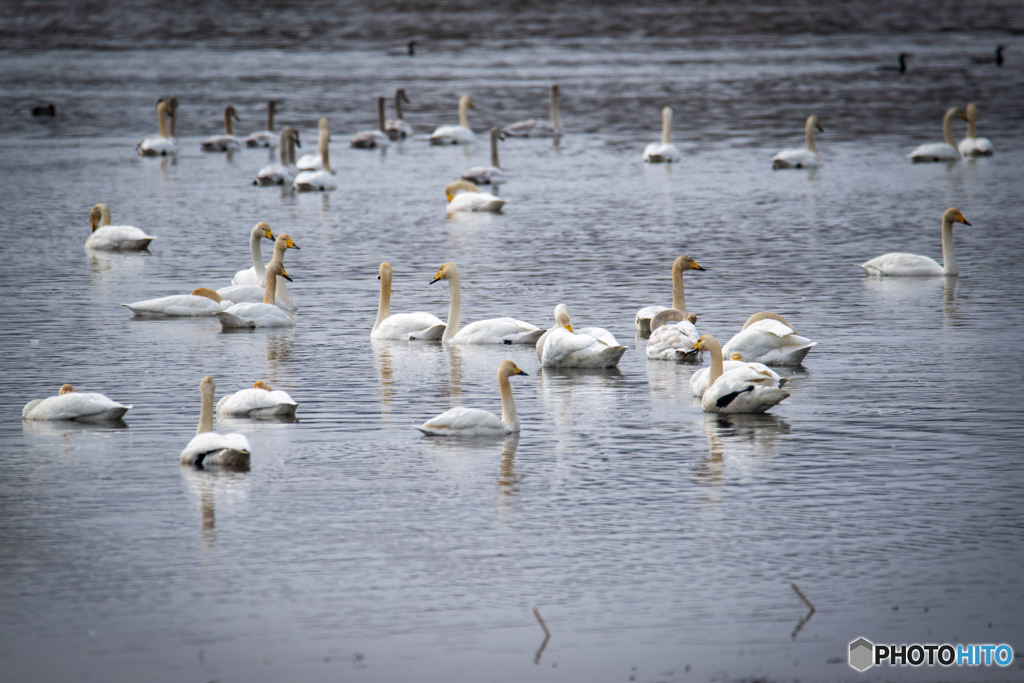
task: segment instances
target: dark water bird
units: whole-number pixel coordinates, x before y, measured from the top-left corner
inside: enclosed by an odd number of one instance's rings
[[[37,106],[32,109],[32,116],[54,117],[56,113],[55,107],[53,103],[49,103],[44,106]]]
[[[410,56],[415,56],[415,51],[416,41],[409,41],[407,45],[407,54]]]
[[[980,58],[973,58],[973,62],[977,64],[994,64],[998,67],[1002,66],[1004,59],[1001,52],[1005,49],[1005,45],[998,45],[995,49],[994,57]]]
[[[898,66],[886,65],[877,67],[877,70],[882,71],[894,71],[902,74],[906,72],[906,58],[912,55],[908,53],[900,53],[898,56]]]

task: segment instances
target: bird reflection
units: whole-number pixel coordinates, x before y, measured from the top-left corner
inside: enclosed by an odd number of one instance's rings
[[[388,415],[392,414],[393,394],[393,357],[391,352],[390,345],[387,341],[373,340],[371,344],[379,366],[380,380],[380,398],[382,415]]]
[[[442,388],[441,395],[447,393],[450,399],[450,407],[455,407],[461,405],[462,381],[462,356],[461,352],[457,346],[448,343],[444,348],[449,361],[450,373],[447,391]]]
[[[696,470],[696,483],[716,487],[723,485],[724,455],[725,445],[723,439],[715,432],[706,430],[710,443],[710,451],[708,459],[698,464]]]
[[[790,433],[790,423],[772,414],[764,414],[705,414],[704,429],[710,443],[710,451],[709,458],[698,466],[696,474],[696,483],[712,486],[721,486],[724,478],[725,457],[727,450],[730,457],[730,467],[743,467],[744,457],[752,455],[762,458],[772,458],[776,452],[776,438]]]
[[[266,358],[269,363],[274,364],[288,360],[290,353],[292,341],[292,337],[289,332],[284,334],[268,334],[266,337]]]
[[[538,383],[548,409],[554,414],[555,424],[562,426],[575,425],[574,412],[577,402],[585,403],[580,408],[591,414],[603,412],[610,414],[621,395],[617,390],[623,376],[619,368],[603,368],[585,369],[544,367],[538,373]]]
[[[500,473],[498,480],[499,495],[498,500],[498,518],[503,523],[508,523],[512,505],[517,502],[519,486],[522,477],[515,473],[515,465],[514,460],[519,442],[519,434],[514,434],[505,439],[502,446]]]
[[[943,326],[951,325],[955,326],[960,319],[959,308],[956,303],[956,288],[959,280],[958,276],[943,276],[943,305],[942,309],[943,313]]]

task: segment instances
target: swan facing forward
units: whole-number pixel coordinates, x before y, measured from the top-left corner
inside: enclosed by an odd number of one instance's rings
[[[781,389],[789,379],[783,378],[762,363],[748,363],[743,361],[742,353],[734,352],[731,356],[731,360],[723,361],[723,373],[737,368],[746,367],[766,378],[766,386],[774,386]],[[700,398],[708,388],[710,381],[710,367],[698,369],[690,378],[689,385],[693,396]]]
[[[966,109],[967,131],[965,139],[960,142],[958,146],[958,150],[960,154],[966,157],[981,156],[991,156],[994,152],[992,144],[988,138],[980,137],[976,137],[977,115],[977,110],[974,103],[969,103]]]
[[[233,129],[232,119],[240,121],[233,106],[227,106],[224,111],[225,135],[212,136],[204,140],[201,144],[201,151],[210,152],[231,152],[240,150],[243,145],[242,140],[234,136]]]
[[[157,136],[148,136],[136,144],[136,151],[141,156],[164,156],[177,154],[177,146],[169,132],[167,120],[169,113],[170,104],[163,100],[159,100],[157,106],[159,132]]]
[[[89,217],[92,233],[87,239],[84,247],[88,250],[119,251],[141,251],[147,249],[151,241],[158,238],[149,235],[134,226],[111,226],[111,216],[109,208],[106,204],[100,203],[91,208]]]
[[[955,276],[959,274],[953,239],[953,222],[971,225],[957,208],[948,208],[944,213],[942,219],[942,242],[943,262],[941,266],[933,259],[927,256],[904,253],[888,253],[858,265],[869,275],[886,276],[911,276],[915,277],[932,276]]]
[[[22,416],[23,420],[99,422],[120,420],[132,406],[126,406],[113,401],[100,393],[78,393],[71,384],[65,384],[60,388],[58,396],[33,400],[24,406]]]
[[[378,128],[376,130],[364,131],[358,133],[350,140],[350,147],[364,149],[386,149],[390,146],[391,139],[385,132],[385,117],[386,97],[377,97]]]
[[[385,121],[384,131],[391,140],[395,141],[407,138],[412,136],[414,131],[411,125],[404,120],[402,109],[402,102],[410,103],[404,89],[398,89],[395,94],[394,103],[395,101],[396,119]]]
[[[472,144],[475,140],[475,135],[468,125],[468,109],[476,109],[469,95],[461,95],[459,102],[459,126],[441,126],[435,129],[429,138],[430,145]]]
[[[293,182],[293,186],[298,192],[319,191],[332,191],[338,188],[329,160],[329,152],[330,132],[325,119],[321,119],[322,124],[318,133],[318,147],[320,163],[320,170],[308,170],[299,172]]]
[[[284,416],[294,416],[298,404],[285,391],[275,390],[262,381],[256,381],[252,388],[242,390],[222,398],[216,405],[217,414],[222,417],[243,417],[262,418]]]
[[[744,360],[754,363],[776,366],[799,366],[809,352],[817,343],[797,334],[795,329],[782,316],[770,311],[762,311],[751,316],[746,322],[740,332],[731,339],[722,350],[723,354],[731,358],[734,353],[739,353]]]
[[[772,157],[772,170],[787,169],[816,168],[821,165],[821,159],[816,146],[815,137],[815,131],[824,131],[817,115],[810,115],[806,121],[805,128],[805,148],[799,149],[789,149],[781,151]]]
[[[945,112],[942,125],[944,142],[924,144],[916,148],[908,155],[915,163],[936,162],[953,162],[961,160],[961,156],[956,146],[952,131],[952,120],[957,117],[966,120],[965,114],[958,108],[952,107]]]
[[[214,466],[247,470],[249,466],[251,448],[245,436],[236,433],[223,435],[212,431],[215,393],[216,386],[212,377],[206,376],[201,380],[200,387],[201,396],[200,419],[195,435],[181,453],[180,459],[182,464],[202,468]]]
[[[709,386],[703,393],[701,405],[704,412],[723,413],[763,413],[789,396],[789,392],[781,389],[777,380],[746,365],[723,371],[723,352],[716,339],[710,335],[703,335],[697,341],[696,348],[700,351],[708,351],[711,356],[711,365],[709,373]]]
[[[390,263],[384,262],[379,265],[378,279],[381,281],[378,314],[370,335],[371,339],[426,340],[440,340],[445,330],[445,323],[435,316],[425,312],[390,315],[390,303],[393,272]]]
[[[295,319],[293,315],[275,305],[278,276],[291,280],[280,261],[272,260],[266,270],[266,287],[263,303],[242,303],[236,304],[217,314],[223,329],[282,327],[295,327]]]
[[[234,302],[224,299],[217,292],[200,286],[187,295],[175,295],[121,305],[128,308],[138,317],[194,317],[215,315],[232,306]]]
[[[706,271],[706,269],[698,265],[693,259],[686,255],[681,255],[673,261],[672,271],[673,293],[672,309],[685,312],[686,308],[683,273],[688,270]],[[651,320],[656,313],[666,309],[666,307],[656,305],[643,308],[637,312],[635,321],[638,337],[647,338],[651,335]]]
[[[460,212],[500,212],[507,201],[489,193],[481,193],[473,183],[465,180],[459,180],[448,184],[445,188],[445,194],[449,202],[447,209],[448,214]]]
[[[560,92],[558,84],[552,84],[550,88],[550,122],[540,121],[532,119],[521,121],[505,126],[502,130],[502,134],[509,137],[560,137],[562,132],[560,121],[559,103],[558,99]]]
[[[501,363],[497,371],[497,375],[501,398],[502,410],[501,418],[494,414],[483,410],[463,407],[455,407],[427,421],[422,425],[415,428],[429,436],[494,436],[520,432],[520,425],[511,389],[509,377],[513,375],[528,375],[511,361],[507,360]]]
[[[244,281],[251,284],[236,284],[216,290],[220,296],[235,303],[259,303],[264,301],[266,280],[266,267],[262,262],[261,251],[259,247],[260,241],[257,231],[261,225],[264,229],[264,234],[269,233],[269,228],[265,223],[261,223],[252,231],[250,248],[254,262],[259,264],[258,272],[255,265],[250,269],[237,273],[233,281]],[[288,291],[284,278],[278,276],[276,284],[276,292],[275,305],[291,313],[297,310],[297,306]],[[288,233],[281,233],[274,240],[274,249],[271,261],[278,261],[283,265],[286,250],[290,248],[299,249]]]
[[[497,318],[474,322],[459,330],[461,311],[461,290],[459,270],[453,262],[442,264],[437,274],[430,284],[445,279],[449,281],[450,301],[448,318],[442,339],[445,342],[469,344],[535,344],[544,331],[531,324],[511,318]]]
[[[603,328],[585,328],[574,331],[571,324],[570,312],[566,304],[559,304],[554,310],[555,325],[543,333],[536,343],[536,354],[544,367],[579,368],[611,368],[616,366],[627,349],[617,343],[613,335]]]
[[[696,361],[698,354],[694,346],[700,335],[695,326],[697,319],[696,314],[674,309],[665,309],[656,313],[650,321],[651,332],[646,350],[647,358],[654,360],[683,360]]]
[[[662,111],[663,126],[661,142],[648,144],[643,151],[643,162],[658,163],[665,162],[669,163],[681,161],[682,154],[676,145],[671,142],[673,110],[667,106]]]
[[[276,111],[276,101],[270,99],[267,104],[267,123],[266,130],[253,133],[243,139],[243,144],[249,148],[272,148],[278,145],[278,135],[273,132],[274,126],[274,115]]]

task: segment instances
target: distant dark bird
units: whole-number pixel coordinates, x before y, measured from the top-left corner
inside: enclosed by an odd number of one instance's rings
[[[53,103],[50,103],[45,106],[37,106],[32,109],[32,116],[38,116],[53,117],[56,113],[55,107]]]
[[[912,55],[908,53],[900,53],[898,56],[898,66],[885,65],[877,67],[877,70],[882,71],[895,71],[901,74],[906,73],[906,58]]]
[[[407,45],[407,52],[409,56],[415,56],[415,49],[416,41],[409,41]]]
[[[979,64],[995,64],[998,68],[1002,65],[1004,60],[1001,52],[1005,49],[1005,45],[998,45],[995,49],[995,53],[994,57],[980,58],[972,58],[974,63]]]

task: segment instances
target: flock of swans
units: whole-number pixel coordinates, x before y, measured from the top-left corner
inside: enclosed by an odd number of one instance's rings
[[[672,261],[672,306],[650,305],[638,309],[634,321],[637,337],[647,341],[646,354],[651,361],[696,361],[702,351],[710,355],[711,365],[691,374],[690,389],[707,413],[762,413],[789,397],[785,380],[768,366],[799,366],[817,343],[802,335],[782,315],[769,311],[756,312],[723,347],[714,336],[698,332],[696,314],[686,309],[684,273],[706,271],[691,257],[683,254]],[[461,324],[461,274],[455,263],[442,263],[430,283],[448,281],[449,307],[446,321],[426,312],[391,313],[393,267],[387,262],[379,264],[379,304],[370,339],[476,345],[524,344],[533,346],[541,366],[553,368],[615,368],[626,350],[608,330],[599,327],[573,328],[569,308],[563,303],[554,308],[554,325],[546,330],[509,316]],[[216,289],[200,285],[189,292],[123,305],[140,317],[216,317],[224,329],[296,326],[298,307],[286,285],[291,280],[283,264],[288,249],[300,249],[288,234],[274,235],[268,223],[258,222],[248,235],[252,267],[237,272],[230,285]],[[274,132],[275,101],[268,102],[266,129],[242,138],[233,134],[234,107],[224,109],[225,133],[202,140],[201,149],[208,152],[238,151],[246,147],[280,148],[280,162],[261,169],[252,184],[259,186],[292,185],[296,191],[330,191],[338,188],[330,164],[330,128],[327,118],[319,119],[317,153],[295,159],[295,147],[301,145],[299,132],[288,125]],[[181,463],[197,466],[247,466],[251,449],[244,435],[213,432],[213,415],[256,418],[294,414],[298,404],[284,391],[275,391],[261,381],[214,403],[216,386],[212,376],[200,381],[200,417],[196,435],[181,453]],[[507,201],[478,189],[479,185],[496,186],[509,180],[499,166],[498,141],[506,137],[560,137],[559,86],[550,87],[550,121],[527,120],[490,130],[491,166],[473,168],[443,188],[451,211],[500,211]],[[496,370],[503,414],[468,408],[453,408],[415,427],[428,436],[506,435],[521,430],[509,377],[528,374],[507,359]],[[957,208],[944,211],[941,224],[942,265],[926,255],[887,253],[858,265],[870,276],[957,276],[952,224],[970,225]],[[964,111],[950,107],[942,121],[944,143],[923,144],[908,155],[914,162],[947,162],[994,153],[989,139],[977,137],[977,107],[970,103]],[[55,397],[33,400],[23,408],[23,420],[118,420],[131,408],[94,393],[80,393],[66,383]],[[133,226],[112,225],[110,207],[99,203],[90,210],[91,233],[85,243],[88,250],[142,251],[156,238]],[[377,129],[355,133],[350,142],[352,148],[379,149],[414,136],[414,129],[402,117],[402,104],[410,101],[404,90],[395,92],[396,119],[387,120],[385,97],[377,98]],[[176,154],[177,99],[157,102],[159,134],[141,140],[135,148],[143,157]],[[824,130],[817,115],[806,118],[804,148],[784,150],[772,157],[772,169],[810,169],[822,165],[814,134]],[[476,139],[467,117],[474,105],[471,96],[462,95],[458,103],[459,125],[438,126],[426,139],[433,145],[470,144]],[[642,160],[648,163],[680,162],[681,150],[671,141],[673,109],[662,108],[662,139],[643,148]],[[967,136],[957,145],[951,128],[956,119],[967,121]],[[272,259],[264,264],[261,245],[264,238],[274,244]]]

